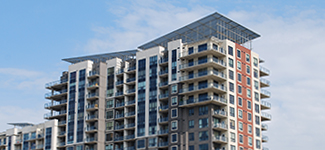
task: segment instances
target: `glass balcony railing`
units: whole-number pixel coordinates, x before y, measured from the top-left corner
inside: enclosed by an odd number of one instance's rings
[[[86,131],[90,131],[97,130],[97,127],[95,126],[90,126],[86,128]]]
[[[41,149],[45,146],[42,144],[40,144],[36,146],[36,149]]]
[[[124,129],[124,124],[122,125],[116,125],[114,128],[115,130]]]
[[[185,88],[180,89],[179,93],[184,93],[192,91],[201,90],[208,88],[216,88],[225,92],[226,92],[226,88],[227,90],[226,86],[222,85],[224,84],[220,85],[215,83],[208,83],[210,84],[199,86],[201,85],[197,86],[196,86]]]
[[[261,112],[261,116],[269,119],[272,119],[272,116],[270,114],[263,112]]]
[[[58,124],[58,125],[62,125],[66,124],[66,120],[62,120],[64,121],[60,121]]]
[[[89,77],[92,76],[94,76],[99,75],[99,71],[89,71]]]
[[[97,119],[98,119],[98,115],[89,115],[86,119],[88,120]]]
[[[212,62],[216,63],[224,67],[226,67],[226,63],[222,60],[220,60],[216,58],[212,57],[214,58],[208,58],[204,60],[195,61],[190,63],[184,63],[180,65],[180,69],[182,69],[195,66],[207,63]]]
[[[135,104],[135,100],[130,100],[126,102],[126,105],[130,105]]]
[[[120,113],[122,114],[116,114],[115,116],[116,120],[117,118],[121,118],[124,117],[124,113]]]
[[[160,111],[164,110],[168,110],[168,107],[170,106],[166,105],[162,105],[164,106],[160,106],[159,109]]]
[[[68,82],[68,79],[61,79],[63,80],[58,80],[47,83],[45,85],[46,88],[56,85],[57,85]]]
[[[131,71],[132,71],[136,69],[136,66],[131,66],[126,70]]]
[[[180,104],[178,105],[183,105],[192,104],[208,101],[217,101],[225,104],[225,105],[227,104],[227,100],[221,97],[215,96],[211,96],[209,97],[201,98],[189,99],[184,101],[180,101]]]
[[[58,101],[53,101],[53,103],[51,102],[44,104],[44,108],[49,108],[47,107],[55,106],[67,103],[67,101],[65,98],[64,100]]]
[[[99,86],[99,82],[92,82],[88,84],[87,83],[87,88],[95,87]]]
[[[159,130],[158,133],[160,135],[164,134],[168,134],[169,130],[167,129],[163,130]]]
[[[98,104],[96,103],[92,104],[90,104],[86,106],[87,109],[98,108]]]
[[[159,73],[159,75],[167,74],[168,73],[168,69],[164,69],[166,70],[161,70]]]
[[[135,91],[135,89],[129,89],[127,92],[128,94],[136,92]]]
[[[67,89],[63,89],[63,90],[51,92],[45,94],[45,97],[49,97],[62,94],[65,93],[67,93]]]
[[[223,136],[214,136],[214,141],[216,141],[227,142],[227,137]]]
[[[63,110],[59,111],[53,111],[53,113],[48,113],[44,115],[44,118],[47,118],[57,116],[59,115],[66,114],[67,111],[66,110]]]
[[[132,135],[128,135],[124,137],[125,140],[132,139],[136,138],[135,137],[135,135],[133,133]]]
[[[116,106],[114,107],[120,107],[125,106],[125,103],[123,102],[119,102],[121,103],[116,103]]]
[[[132,82],[136,80],[136,78],[134,77],[130,78],[129,79],[128,77],[127,82]]]
[[[159,97],[160,99],[167,98],[168,98],[168,95],[170,94],[166,93],[164,94],[160,94]]]
[[[214,116],[215,115],[227,116],[227,112],[223,110],[215,110],[214,112]]]
[[[119,85],[123,84],[123,81],[117,81],[116,84],[116,86]]]
[[[261,105],[271,108],[271,103],[266,101],[261,101]]]
[[[127,147],[123,150],[135,150],[135,147]]]
[[[168,146],[168,142],[159,142],[158,146],[161,147],[163,147]]]
[[[59,136],[64,135],[67,133],[64,131],[62,131],[58,133]]]
[[[126,124],[125,128],[130,128],[135,127],[135,123],[128,123],[130,124]]]
[[[266,79],[262,78],[260,78],[260,82],[267,85],[270,85],[270,81]]]
[[[261,126],[263,127],[261,128],[267,130],[268,129],[268,125],[266,124],[262,124]]]
[[[121,141],[125,138],[122,136],[118,137],[116,137],[115,136],[114,141]]]
[[[158,122],[162,123],[160,122],[167,122],[168,121],[168,117],[163,117],[165,118],[160,118],[159,117]]]
[[[262,150],[269,150],[269,148],[265,147],[264,146]]]
[[[227,124],[223,123],[214,123],[214,128],[221,128],[227,130],[228,127]]]
[[[261,88],[260,93],[265,95],[269,97],[271,96],[271,93],[268,91],[264,89],[262,89]]]
[[[57,144],[59,145],[57,146],[65,146],[65,142],[61,142]]]
[[[215,75],[220,77],[224,79],[226,79],[226,74],[225,74],[222,72],[221,72],[214,70],[210,70],[208,71],[204,71],[193,74],[182,76],[178,79],[181,81],[192,79],[193,79],[209,75]]]
[[[115,96],[120,96],[124,94],[123,92],[117,92],[116,91]]]
[[[265,73],[266,74],[270,74],[270,70],[265,68],[265,67],[260,66],[260,71]]]
[[[161,58],[160,61],[160,63],[163,63],[168,62],[168,57],[164,57],[166,58]]]
[[[120,69],[118,69],[116,73],[117,74],[125,73],[124,72],[124,68]]]
[[[135,115],[135,111],[130,111],[132,112],[128,112],[124,115],[127,117],[130,116],[134,116]]]
[[[166,82],[160,82],[159,85],[160,87],[168,85],[168,81],[164,81]]]
[[[95,93],[89,93],[87,94],[87,98],[89,98],[98,97],[99,95],[99,93],[97,92],[93,92]]]
[[[268,141],[268,136],[264,135],[262,137],[263,142],[264,141]]]
[[[226,50],[223,49],[223,47],[214,46],[213,44],[208,44],[207,49],[203,50],[199,50],[198,48],[195,48],[191,51],[188,50],[181,53],[180,55],[182,55],[179,57],[184,57],[190,55],[196,54],[201,52],[205,52],[207,50],[213,50],[225,55],[226,54]]]
[[[91,138],[86,138],[86,142],[92,142],[97,141],[97,138],[93,137],[89,137]]]

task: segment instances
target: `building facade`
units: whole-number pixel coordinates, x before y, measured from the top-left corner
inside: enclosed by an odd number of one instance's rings
[[[260,35],[217,13],[214,13],[177,30],[138,47],[139,49],[87,56],[63,59],[71,64],[68,70],[63,72],[59,80],[46,84],[46,88],[51,91],[44,97],[50,101],[44,106],[50,113],[43,115],[45,119],[56,120],[58,136],[54,136],[56,143],[52,146],[59,150],[123,150],[146,149],[197,150],[267,150],[263,143],[269,141],[265,133],[267,129],[266,121],[271,121],[271,115],[264,111],[271,108],[271,104],[266,100],[270,98],[270,93],[264,88],[270,86],[270,82],[263,77],[270,74],[269,70],[260,65],[263,61],[256,52],[251,51],[251,41]]]

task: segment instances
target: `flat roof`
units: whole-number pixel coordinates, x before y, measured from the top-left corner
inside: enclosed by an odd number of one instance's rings
[[[241,44],[245,43],[256,38],[260,37],[260,35],[249,29],[241,25],[222,15],[216,12],[196,21],[185,26],[172,32],[162,36],[154,40],[144,44],[138,47],[138,48],[143,50],[148,49],[152,47],[159,46],[167,47],[167,43],[174,40],[181,39],[183,43],[190,43],[198,41],[214,36],[219,39],[224,40],[222,39],[227,39],[236,43]]]
[[[107,60],[115,58],[120,58],[125,61],[130,59],[135,58],[136,54],[139,50],[129,50],[125,51],[120,51],[111,53],[107,53],[101,54],[92,55],[77,57],[68,58],[62,59],[64,61],[72,63],[72,64],[80,62],[87,60],[90,60],[96,63],[101,62],[105,62]]]

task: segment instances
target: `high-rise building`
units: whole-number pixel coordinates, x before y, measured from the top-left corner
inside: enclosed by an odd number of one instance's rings
[[[218,13],[210,15],[138,47],[139,49],[64,59],[62,60],[71,63],[68,70],[63,72],[59,80],[46,84],[46,88],[51,91],[44,97],[50,101],[45,107],[51,111],[43,117],[50,120],[57,120],[57,133],[64,133],[54,136],[57,142],[52,146],[51,150],[128,150],[141,149],[204,150],[268,150],[262,143],[269,141],[265,133],[267,126],[264,122],[271,120],[271,115],[263,111],[271,108],[271,104],[266,99],[270,98],[270,93],[263,87],[269,87],[270,82],[262,77],[270,74],[269,70],[259,65],[263,62],[257,53],[251,51],[251,41],[261,36],[256,33]]]

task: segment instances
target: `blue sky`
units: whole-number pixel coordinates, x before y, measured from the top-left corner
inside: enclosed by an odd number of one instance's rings
[[[209,0],[201,1],[197,0],[181,1],[136,0],[125,1],[115,0],[105,1],[101,0],[95,1],[30,1],[0,1],[0,88],[1,100],[0,111],[0,131],[7,129],[6,122],[19,122],[23,121],[35,123],[42,122],[44,112],[43,105],[47,102],[44,98],[44,94],[49,91],[44,89],[45,83],[57,80],[61,72],[67,69],[69,64],[60,60],[64,58],[132,49],[152,39],[174,30],[216,11],[249,28],[263,36],[253,42],[253,50],[266,60],[265,66],[271,70],[271,87],[272,97],[269,101],[273,104],[271,112],[273,119],[269,126],[269,131],[263,134],[269,135],[269,142],[265,145],[271,149],[294,149],[298,150],[313,149],[325,149],[322,138],[325,133],[323,126],[325,122],[324,95],[325,72],[322,68],[325,63],[324,57],[325,13],[325,2],[318,0],[300,1],[284,0],[264,1],[250,0],[246,1],[238,0],[223,1],[215,0]]]

